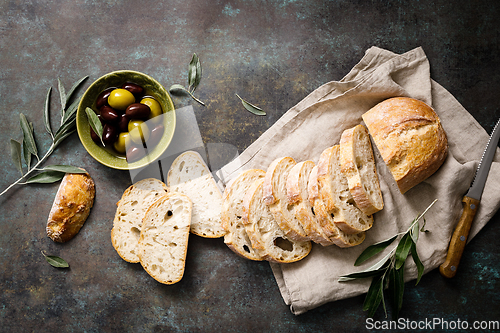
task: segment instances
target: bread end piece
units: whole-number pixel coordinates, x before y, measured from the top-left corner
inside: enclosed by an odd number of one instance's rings
[[[95,199],[95,185],[92,179],[88,173],[80,174],[73,174],[67,173],[63,178],[55,197],[48,219],[46,229],[47,234],[53,241],[62,243],[70,240],[76,235],[84,224],[89,215]]]
[[[404,97],[394,97],[381,102],[365,113],[362,117],[375,143],[397,184],[403,194],[435,173],[445,161],[448,150],[447,136],[435,111],[429,106],[423,102],[412,98]]]

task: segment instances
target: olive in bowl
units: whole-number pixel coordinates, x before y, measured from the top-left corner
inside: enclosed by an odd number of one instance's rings
[[[78,134],[82,143],[89,154],[99,162],[112,168],[124,170],[140,168],[159,158],[167,148],[171,141],[174,133],[176,120],[174,106],[165,88],[154,79],[144,74],[133,71],[117,71],[105,75],[94,82],[83,95],[77,113],[77,126]],[[86,112],[87,107],[92,109],[99,118],[103,127],[103,136],[99,137],[91,129]],[[132,124],[141,124],[133,127]],[[138,150],[144,153],[138,154]]]

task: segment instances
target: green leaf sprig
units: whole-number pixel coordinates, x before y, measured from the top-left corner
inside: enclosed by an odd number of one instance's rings
[[[52,266],[58,268],[69,268],[69,264],[63,259],[57,256],[50,255],[46,255],[42,250],[41,254],[42,253],[46,261]]]
[[[43,114],[43,120],[45,129],[51,137],[52,141],[51,145],[43,157],[39,157],[33,125],[22,112],[20,115],[20,125],[22,132],[22,141],[11,139],[10,143],[11,157],[16,169],[21,173],[21,177],[0,193],[0,196],[16,185],[21,185],[33,183],[51,183],[60,180],[66,172],[75,173],[85,173],[85,170],[71,166],[59,165],[50,165],[43,168],[39,168],[63,140],[76,131],[76,113],[80,98],[76,98],[69,106],[68,103],[81,83],[86,80],[88,76],[85,76],[76,82],[66,94],[66,92],[60,80],[58,78],[58,87],[60,96],[61,108],[61,119],[59,128],[54,133],[50,123],[50,99],[52,88],[49,88],[46,96]],[[32,164],[35,157],[35,165]],[[26,169],[23,168],[23,160]]]
[[[399,318],[399,313],[402,307],[404,290],[404,267],[407,257],[411,254],[417,268],[417,276],[416,285],[418,284],[424,272],[424,267],[418,256],[416,245],[419,236],[419,232],[426,232],[424,215],[434,204],[438,200],[436,199],[416,218],[412,222],[406,232],[400,233],[388,239],[369,246],[358,257],[354,265],[358,266],[382,251],[395,241],[401,235],[398,245],[391,250],[387,255],[375,264],[363,271],[350,274],[340,277],[338,281],[343,282],[372,277],[372,281],[363,304],[363,311],[368,311],[368,316],[373,317],[381,302],[387,318],[387,312],[384,296],[384,289],[387,289],[388,299],[392,309],[392,316],[395,321]],[[424,222],[420,228],[419,224],[419,220],[423,218]]]
[[[260,108],[248,102],[242,98],[237,94],[236,95],[241,101],[244,107],[250,112],[256,115],[265,116],[266,114],[267,113]]]
[[[205,106],[203,102],[194,96],[194,93],[201,81],[202,75],[202,70],[201,63],[198,56],[194,53],[188,67],[188,88],[186,88],[182,85],[178,84],[173,84],[169,90],[171,94],[176,95],[188,95],[196,101],[202,105]]]

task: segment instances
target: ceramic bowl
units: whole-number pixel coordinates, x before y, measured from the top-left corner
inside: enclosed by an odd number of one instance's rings
[[[106,74],[92,83],[83,95],[79,104],[76,121],[78,135],[83,145],[89,154],[96,160],[102,164],[111,168],[122,170],[130,170],[144,167],[155,161],[162,155],[169,145],[172,139],[175,129],[176,121],[176,117],[173,103],[167,91],[158,81],[147,75],[136,71],[126,70],[121,70]],[[98,113],[96,105],[96,100],[99,94],[104,90],[110,87],[119,87],[126,82],[132,82],[144,87],[146,95],[153,96],[161,105],[163,112],[161,120],[164,126],[164,132],[159,142],[152,149],[148,149],[146,156],[130,163],[127,161],[126,157],[115,152],[111,149],[106,149],[100,144],[96,144],[92,139],[90,133],[90,127],[85,109],[89,107]]]

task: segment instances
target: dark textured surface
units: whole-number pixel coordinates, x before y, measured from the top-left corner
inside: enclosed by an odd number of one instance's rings
[[[137,70],[151,75],[167,87],[175,83],[186,84],[187,65],[193,52],[199,54],[203,67],[203,79],[195,94],[207,104],[205,108],[187,98],[173,98],[178,108],[192,103],[204,143],[229,143],[243,150],[290,108],[319,86],[329,81],[341,79],[361,58],[368,47],[378,46],[401,54],[421,45],[430,60],[432,78],[449,90],[489,133],[500,114],[497,97],[500,90],[499,22],[500,4],[494,1],[195,1],[18,1],[0,1],[0,122],[2,190],[19,177],[10,159],[9,138],[20,140],[19,113],[24,113],[34,125],[39,149],[45,153],[50,143],[41,119],[45,95],[50,85],[54,90],[52,104],[53,126],[57,128],[57,80],[58,76],[66,88],[82,76],[90,76],[83,88],[105,73],[119,69]],[[116,202],[131,182],[129,174],[101,166],[91,159],[74,134],[60,146],[47,163],[78,165],[89,170],[96,183],[97,199],[89,219],[77,237],[65,244],[55,244],[45,235],[45,224],[58,184],[18,186],[0,198],[0,331],[5,332],[171,332],[175,331],[196,332],[294,332],[365,331],[366,313],[362,311],[363,296],[326,304],[301,316],[294,316],[284,304],[269,265],[237,258],[221,241],[191,237],[185,275],[182,281],[172,286],[161,285],[148,276],[139,265],[125,263],[114,251],[109,236]],[[499,245],[500,215],[496,214],[491,221],[467,247],[457,277],[447,281],[435,270],[426,275],[417,287],[407,283],[401,317],[413,321],[440,319],[451,321],[499,320],[500,286]],[[45,263],[40,251],[64,257],[72,267],[66,270],[56,269]],[[268,111],[267,117],[257,117],[244,110],[235,93]],[[385,320],[383,312],[379,310],[375,319]]]

